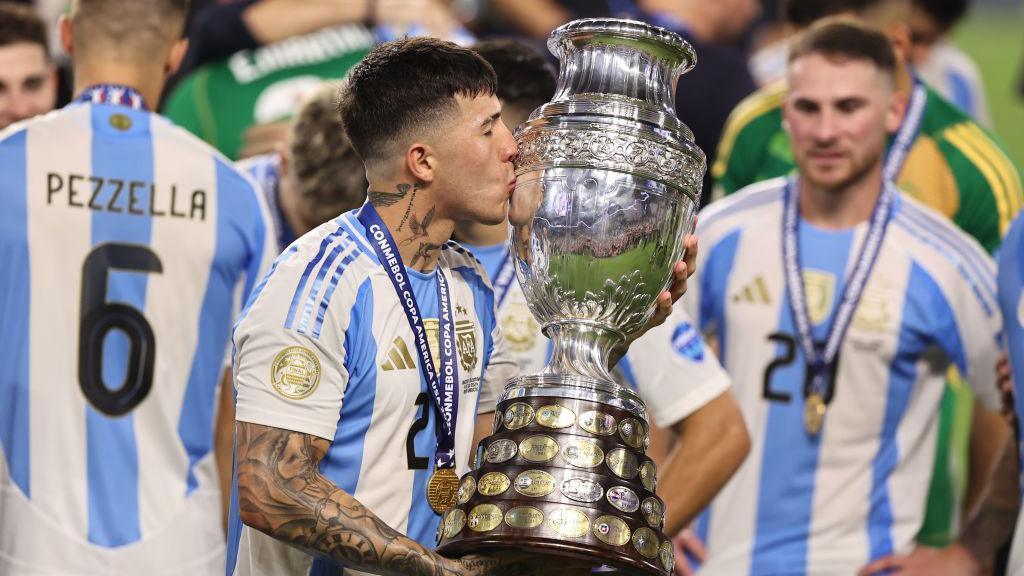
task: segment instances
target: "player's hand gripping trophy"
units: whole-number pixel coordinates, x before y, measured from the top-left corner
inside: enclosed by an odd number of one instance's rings
[[[532,312],[553,344],[552,358],[543,371],[509,381],[497,407],[493,432],[478,448],[475,469],[461,479],[456,506],[446,512],[437,535],[442,553],[514,550],[581,558],[631,573],[667,575],[674,564],[672,541],[663,532],[665,503],[656,496],[657,475],[654,463],[644,455],[649,439],[644,402],[632,391],[615,383],[608,370],[613,352],[651,318],[658,294],[670,284],[673,265],[682,256],[684,234],[691,229],[705,166],[704,156],[673,110],[676,79],[695,64],[694,50],[676,34],[641,22],[590,18],[569,23],[553,31],[547,47],[562,61],[555,99],[536,110],[516,134],[520,153],[516,162],[517,186],[509,206],[516,271]]]

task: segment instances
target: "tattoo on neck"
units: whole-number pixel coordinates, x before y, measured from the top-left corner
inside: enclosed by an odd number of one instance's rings
[[[429,233],[429,228],[434,218],[436,206],[432,206],[422,220],[418,220],[413,214],[409,223],[411,235],[402,241],[401,245],[408,245],[418,239],[427,237]]]
[[[415,200],[416,194],[418,190],[418,186],[412,185],[412,194],[410,198],[409,203],[397,228],[396,231],[401,231],[409,217]],[[408,187],[408,184],[400,184],[399,187],[403,186]]]
[[[433,252],[441,248],[441,245],[428,242],[421,242],[411,261],[411,265],[414,266],[422,260],[428,260],[432,257]]]
[[[405,198],[412,186],[404,183],[396,186],[396,192],[368,191],[368,197],[370,204],[376,207],[387,207],[395,204]]]

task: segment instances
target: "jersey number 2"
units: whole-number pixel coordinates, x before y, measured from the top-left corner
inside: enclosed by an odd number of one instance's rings
[[[119,416],[129,412],[144,400],[152,386],[156,342],[153,331],[146,319],[138,309],[123,303],[107,303],[106,296],[110,270],[119,270],[146,273],[162,273],[162,264],[156,254],[147,247],[136,245],[109,243],[95,247],[85,260],[82,272],[82,280],[78,375],[81,390],[92,406],[108,416]],[[127,370],[123,384],[113,390],[103,379],[103,355],[105,338],[113,330],[120,330],[130,341]]]

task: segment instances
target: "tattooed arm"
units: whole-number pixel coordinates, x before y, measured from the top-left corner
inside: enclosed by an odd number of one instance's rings
[[[241,518],[245,524],[314,555],[331,559],[353,569],[386,575],[415,575],[450,576],[477,573],[457,562],[440,557],[391,528],[349,495],[319,473],[319,463],[330,444],[327,440],[306,434],[244,422],[237,422],[238,493]]]
[[[472,555],[456,560],[443,558],[393,529],[351,496],[320,474],[318,466],[330,443],[326,440],[306,434],[244,422],[237,422],[238,497],[241,519],[247,525],[313,555],[328,558],[353,569],[382,575],[477,576],[497,576],[517,574],[539,574],[534,563],[523,557],[495,557]]]

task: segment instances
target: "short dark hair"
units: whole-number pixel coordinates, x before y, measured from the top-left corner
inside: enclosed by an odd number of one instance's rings
[[[848,12],[861,15],[892,0],[783,0],[782,14],[785,21],[797,28],[804,28],[821,19],[831,16]]]
[[[871,62],[881,71],[894,78],[896,67],[896,59],[891,43],[885,34],[854,21],[840,18],[830,18],[815,23],[795,40],[791,47],[788,59],[791,64],[796,60],[812,54],[820,54],[829,58],[837,59],[866,60]]]
[[[49,46],[46,27],[43,21],[29,6],[7,2],[0,2],[0,47],[23,42],[41,45],[48,57],[49,51]]]
[[[341,118],[353,146],[364,162],[377,161],[392,151],[387,148],[397,138],[410,131],[439,121],[456,108],[455,95],[470,97],[496,94],[497,79],[491,66],[477,53],[449,42],[427,37],[418,37],[393,41],[379,45],[352,69],[339,105]]]
[[[154,56],[153,51],[162,48],[182,35],[189,10],[189,0],[73,0],[69,12],[72,23],[76,30],[74,41],[76,54],[85,51],[96,44],[107,48],[106,55],[125,60],[152,62]]]
[[[368,187],[363,165],[345,135],[337,109],[339,90],[337,84],[329,83],[317,90],[300,108],[291,126],[290,159],[298,193],[314,221],[322,223],[362,204]]]
[[[512,40],[488,40],[476,43],[472,46],[494,69],[498,81],[497,95],[504,103],[528,112],[550,101],[554,95],[556,87],[556,75],[554,69],[536,49],[521,42]]]
[[[913,0],[913,5],[921,9],[938,23],[942,29],[947,30],[953,27],[966,13],[970,4],[970,0]]]

